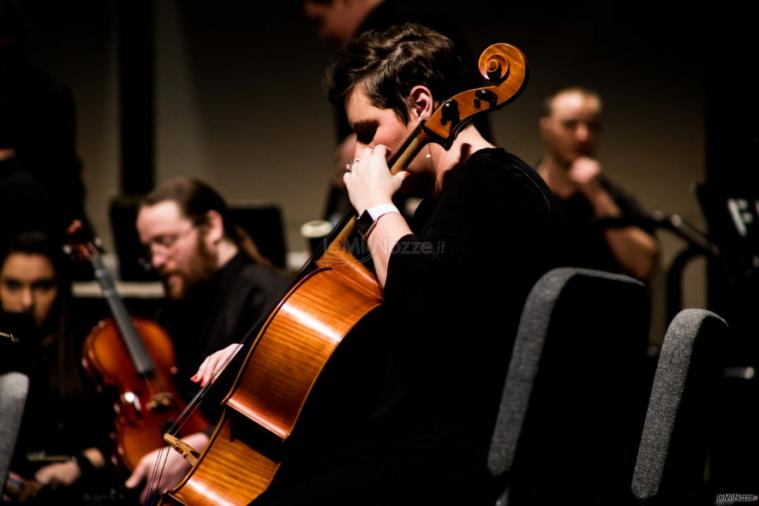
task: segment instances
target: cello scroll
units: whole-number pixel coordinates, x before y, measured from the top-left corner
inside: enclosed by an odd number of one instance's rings
[[[431,141],[441,144],[445,149],[449,148],[459,131],[476,115],[499,109],[516,98],[524,87],[527,76],[527,63],[525,55],[517,48],[507,43],[497,43],[486,48],[479,58],[478,67],[481,74],[491,85],[467,90],[458,94],[443,102],[438,108],[426,121],[424,127],[425,132],[431,137]]]

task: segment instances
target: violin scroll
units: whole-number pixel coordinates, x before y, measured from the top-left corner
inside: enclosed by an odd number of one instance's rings
[[[68,241],[63,248],[65,253],[76,259],[92,262],[93,259],[101,256],[103,252],[103,246],[100,239],[91,235],[86,236],[88,232],[80,220],[73,220],[66,231]]]

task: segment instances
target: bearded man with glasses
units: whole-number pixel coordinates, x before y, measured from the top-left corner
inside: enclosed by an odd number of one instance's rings
[[[156,270],[164,286],[167,299],[157,318],[174,341],[177,370],[175,379],[178,390],[188,402],[200,388],[191,377],[206,357],[219,350],[241,342],[252,327],[274,302],[278,301],[288,285],[287,279],[271,267],[269,262],[258,254],[250,237],[231,221],[227,204],[217,191],[199,180],[188,178],[176,178],[163,183],[146,196],[141,203],[136,225],[141,242],[146,249],[146,263]],[[173,485],[186,474],[187,466],[178,453],[171,451],[158,488],[163,490]],[[134,488],[149,477],[158,455],[157,451],[143,457],[126,485]],[[202,406],[204,414],[213,426],[220,413],[218,407],[221,399],[206,399]],[[208,440],[207,433],[197,433],[183,439],[196,449],[204,448]],[[208,396],[222,396],[225,389],[217,387]]]

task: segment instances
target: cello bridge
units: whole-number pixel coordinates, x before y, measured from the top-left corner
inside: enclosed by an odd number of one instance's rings
[[[169,433],[164,434],[164,439],[168,445],[178,452],[193,468],[196,465],[200,452],[195,449],[185,442]]]

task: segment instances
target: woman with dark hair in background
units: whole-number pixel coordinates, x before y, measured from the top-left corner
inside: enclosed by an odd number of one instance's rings
[[[20,342],[14,356],[2,356],[2,369],[18,369],[30,377],[30,388],[20,433],[3,500],[18,503],[53,504],[71,503],[80,500],[84,492],[102,486],[104,482],[92,478],[105,476],[110,409],[98,399],[81,366],[81,334],[72,330],[70,283],[62,251],[42,232],[24,232],[14,237],[0,256],[0,300],[4,330],[12,330]]]

